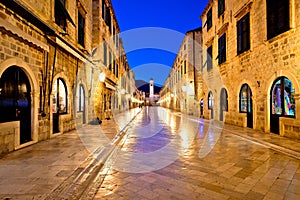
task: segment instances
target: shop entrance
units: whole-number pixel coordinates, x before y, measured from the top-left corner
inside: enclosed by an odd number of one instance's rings
[[[284,77],[278,77],[273,83],[270,93],[271,96],[270,101],[271,106],[270,121],[270,131],[273,133],[279,134],[280,132],[279,121],[280,117],[289,117],[294,118],[295,116],[295,100],[294,98],[295,90],[293,87],[292,83],[288,78]]]
[[[223,88],[221,89],[220,98],[220,121],[224,121],[224,112],[228,111],[228,96],[227,92],[225,88]]]
[[[28,142],[32,140],[31,135],[31,94],[31,89],[28,77],[22,69],[16,66],[13,66],[5,70],[0,79],[0,109],[2,114],[0,116],[0,122],[20,121],[20,144]]]
[[[63,79],[59,78],[55,81],[55,82],[53,86],[53,94],[54,94],[52,102],[53,104],[52,108],[53,122],[53,133],[59,133],[60,131],[60,125],[59,123],[60,115],[67,114],[67,91],[65,83]]]
[[[241,89],[240,92],[240,112],[243,113],[247,113],[247,127],[249,128],[253,128],[253,107],[252,96],[252,92],[248,84],[244,84]]]

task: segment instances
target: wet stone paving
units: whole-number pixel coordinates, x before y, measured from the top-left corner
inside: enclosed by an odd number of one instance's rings
[[[256,199],[300,199],[300,160],[274,150],[268,147],[237,135],[221,124],[212,123],[211,121],[194,118],[190,116],[157,107],[145,107],[130,125],[125,136],[109,161],[111,164],[101,185],[93,199]]]

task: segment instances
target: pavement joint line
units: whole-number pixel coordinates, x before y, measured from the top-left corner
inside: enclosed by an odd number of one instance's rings
[[[238,133],[233,131],[228,130],[224,130],[230,133],[238,136],[255,142],[263,145],[270,148],[271,149],[284,154],[300,160],[300,153],[296,151],[289,149],[288,148],[279,146],[280,145],[272,144],[272,143],[257,139],[253,137],[248,136],[241,134]]]
[[[267,142],[250,136],[244,135],[246,134],[241,134],[237,132],[230,130],[229,130],[224,127],[223,128],[213,125],[215,129],[216,128],[223,129],[223,131],[226,131],[232,134],[248,140],[255,143],[271,149],[284,154],[292,157],[298,159],[300,159],[300,152],[298,152],[294,150],[274,144],[270,143],[272,142]],[[206,123],[206,124],[210,123],[211,120],[199,119],[198,118],[198,122],[202,124]],[[192,118],[188,118],[189,120],[194,121],[196,122],[197,120]]]
[[[82,197],[86,192],[86,190],[93,181],[97,176],[98,172],[99,172],[117,144],[124,135],[123,133],[126,128],[136,117],[140,113],[142,109],[137,112],[129,122],[123,127],[121,131],[119,131],[108,146],[104,147],[99,147],[91,153],[87,157],[74,171],[71,176],[67,178],[55,189],[46,197],[46,200],[50,200],[59,198],[68,199],[78,199]],[[80,188],[77,187],[80,186]]]
[[[111,146],[110,150],[105,160],[105,163],[104,161],[101,169],[99,169],[99,170],[95,177],[88,186],[88,187],[81,196],[80,199],[85,200],[93,199],[93,198],[96,194],[98,190],[101,186],[107,174],[110,170],[112,166],[111,164],[109,168],[105,173],[103,173],[104,167],[107,167],[107,162],[116,152],[117,146],[120,142],[120,141],[124,140],[127,132],[130,127],[130,124],[134,121],[136,117],[143,109],[141,109],[123,128],[115,137],[113,140],[115,142]]]

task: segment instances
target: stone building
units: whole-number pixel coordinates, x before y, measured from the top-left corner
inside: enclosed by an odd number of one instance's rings
[[[201,74],[202,64],[202,31],[201,27],[187,32],[184,38],[177,55],[175,59],[171,70],[168,77],[165,82],[164,86],[161,90],[160,95],[161,97],[159,102],[162,106],[182,112],[188,114],[199,116],[201,115],[201,102],[207,95],[207,89],[203,78]],[[208,110],[203,106],[202,115],[206,115],[208,118]]]
[[[0,5],[0,115],[0,154],[15,150],[58,135],[88,123],[105,114],[95,106],[103,103],[103,95],[99,97],[99,86],[112,89],[106,92],[107,103],[106,107],[110,107],[112,92],[120,77],[118,69],[128,65],[126,59],[121,63],[119,53],[123,47],[116,48],[113,42],[118,43],[118,37],[114,34],[118,32],[118,28],[115,17],[107,17],[114,14],[112,9],[107,9],[112,4],[107,0],[105,10],[105,19],[99,22],[92,16],[97,12],[101,13],[103,9],[102,2],[83,0],[57,0],[49,1],[43,0],[39,1],[33,0],[1,0]],[[108,39],[110,36],[112,42],[108,41],[110,51],[107,55],[106,66],[103,59],[98,62],[96,47],[103,43],[102,38]],[[100,23],[99,33],[95,33],[95,23]],[[96,39],[101,36],[102,41]]]
[[[209,95],[206,100],[210,106],[211,113],[210,118],[232,124],[262,130],[267,133],[276,133],[286,137],[300,138],[300,97],[299,93],[300,67],[299,63],[300,57],[300,16],[296,14],[300,12],[300,2],[293,0],[257,0],[210,0],[201,16],[203,27],[203,73],[207,80]]]

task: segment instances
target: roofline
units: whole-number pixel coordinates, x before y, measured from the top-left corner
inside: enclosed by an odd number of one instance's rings
[[[209,1],[206,6],[201,15],[200,14],[200,18],[201,18],[206,14],[208,10],[211,6],[213,4],[214,0],[209,0]]]

